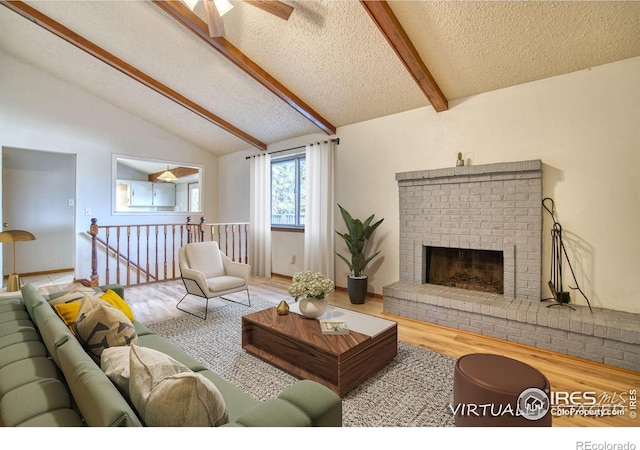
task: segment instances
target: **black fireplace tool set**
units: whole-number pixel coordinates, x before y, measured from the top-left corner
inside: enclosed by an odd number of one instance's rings
[[[542,301],[550,300],[554,300],[558,303],[548,305],[548,307],[555,306],[567,307],[576,310],[572,306],[568,305],[570,298],[570,292],[563,290],[563,255],[566,260],[576,287],[569,286],[569,289],[578,290],[586,300],[591,312],[593,313],[589,300],[582,290],[579,286],[572,266],[565,247],[563,243],[562,232],[562,225],[556,220],[555,205],[554,200],[548,197],[542,200],[542,205],[549,213],[553,220],[551,235],[552,235],[551,268],[551,276],[548,284],[553,297]]]

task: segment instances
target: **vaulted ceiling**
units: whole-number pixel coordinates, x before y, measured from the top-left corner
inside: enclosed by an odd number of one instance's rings
[[[207,17],[201,1],[192,12],[181,2],[135,0],[123,1],[49,1],[1,2],[0,15],[0,48],[25,62],[88,91],[218,155],[254,147],[264,149],[268,144],[312,133],[335,134],[337,127],[430,105],[442,115],[461,98],[629,58],[640,56],[640,2],[554,1],[400,1],[378,2],[340,1],[283,1],[295,8],[287,21],[240,1],[232,1],[234,8],[223,17],[225,37],[208,37]]]

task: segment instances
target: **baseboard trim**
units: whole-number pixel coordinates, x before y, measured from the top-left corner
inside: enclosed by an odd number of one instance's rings
[[[22,279],[22,277],[26,277],[42,275],[46,275],[58,273],[75,272],[75,268],[66,268],[64,269],[57,269],[45,271],[32,272],[26,273],[20,273],[19,275]],[[4,275],[4,279],[8,279],[8,275]]]

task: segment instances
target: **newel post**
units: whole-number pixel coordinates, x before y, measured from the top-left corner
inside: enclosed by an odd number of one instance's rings
[[[90,280],[91,286],[95,287],[99,286],[99,280],[97,262],[97,243],[98,227],[96,218],[92,218],[89,233],[91,236],[91,276]]]

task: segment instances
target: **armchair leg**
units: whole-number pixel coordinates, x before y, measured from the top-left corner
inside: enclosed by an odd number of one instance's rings
[[[251,302],[250,295],[248,287],[246,290],[247,294],[248,304],[240,303],[242,302],[236,301],[222,296],[219,298],[221,298],[227,301],[243,305],[244,306],[251,307]]]
[[[206,320],[207,316],[208,308],[208,302],[209,298],[206,298],[205,308],[204,313],[204,317],[203,317],[179,307],[180,303],[189,295],[188,291],[176,305],[176,308],[181,311],[189,314],[204,320]]]

